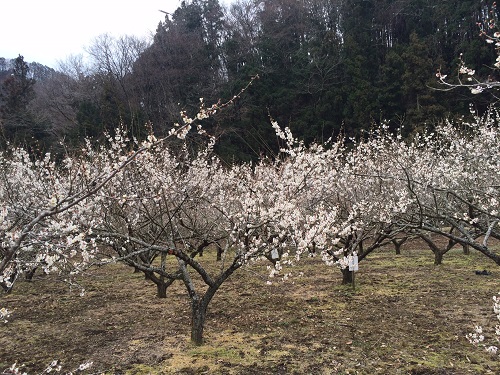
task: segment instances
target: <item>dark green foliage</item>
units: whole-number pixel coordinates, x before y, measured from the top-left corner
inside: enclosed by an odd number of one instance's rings
[[[434,68],[432,59],[427,45],[420,39],[416,33],[412,33],[410,37],[410,41],[402,55],[405,67],[402,78],[402,85],[404,101],[406,108],[407,120],[411,128],[418,128],[427,122],[435,123],[444,117],[444,108],[437,103],[436,94],[438,93],[430,88],[433,77],[429,74]]]
[[[380,117],[388,121],[392,126],[397,127],[402,123],[405,113],[404,109],[403,86],[403,78],[405,70],[405,62],[401,53],[402,48],[398,46],[392,49],[386,54],[385,59],[380,68],[379,80],[377,84],[378,90],[377,101],[375,107],[380,110]]]
[[[45,121],[37,119],[35,115],[28,110],[28,105],[35,95],[34,89],[35,81],[30,71],[29,64],[24,61],[24,57],[20,55],[14,61],[12,71],[3,81],[0,88],[0,116],[1,138],[0,142],[3,148],[7,143],[35,147],[36,149],[45,148],[44,144],[47,140],[49,136],[48,131],[48,125]]]
[[[18,113],[26,109],[27,105],[33,97],[34,93],[33,87],[35,83],[34,79],[29,76],[29,65],[24,61],[24,57],[20,55],[15,60],[11,76],[5,79],[2,85],[1,97],[2,101],[2,114],[6,116]]]
[[[465,89],[449,93],[437,91],[435,73],[438,69],[451,77],[455,76],[460,53],[468,64],[481,77],[500,78],[491,67],[496,57],[496,51],[480,37],[477,23],[483,23],[496,14],[489,2],[473,0],[314,0],[237,0],[225,11],[218,0],[182,1],[178,9],[159,24],[153,42],[136,60],[131,71],[118,82],[97,73],[81,82],[92,82],[92,95],[76,95],[71,105],[75,112],[76,126],[72,124],[70,138],[77,140],[84,136],[98,137],[122,123],[137,137],[145,135],[143,124],[149,121],[157,133],[164,134],[179,117],[180,109],[196,114],[201,96],[208,104],[231,99],[257,74],[261,77],[238,99],[203,126],[218,138],[217,151],[227,161],[251,159],[261,154],[276,155],[279,146],[269,123],[269,115],[307,142],[322,141],[343,131],[348,135],[358,136],[375,122],[386,121],[393,127],[404,125],[406,134],[437,123],[447,116],[469,115],[469,103],[482,112],[493,99],[487,95],[473,96]],[[43,130],[24,109],[32,96],[30,77],[14,81],[27,89],[20,96],[13,95],[10,78],[5,76],[5,58],[0,64],[0,81],[4,80],[3,113],[16,113],[16,124],[25,124],[25,129],[19,132],[24,139],[33,136],[27,128],[41,128],[33,133],[42,134]]]

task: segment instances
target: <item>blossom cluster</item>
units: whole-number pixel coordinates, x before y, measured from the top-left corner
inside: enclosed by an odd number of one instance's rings
[[[483,327],[479,326],[475,326],[474,332],[466,334],[466,336],[470,343],[476,346],[482,346],[488,352],[492,354],[496,354],[500,352],[498,352],[498,346],[500,342],[500,292],[498,296],[494,296],[493,299],[494,303],[493,307],[493,311],[498,324],[494,327],[494,331],[493,335],[497,344],[495,345],[489,345],[485,344],[485,337],[483,333]]]
[[[6,319],[10,317],[10,312],[5,308],[0,308],[0,322],[6,323],[9,321]]]
[[[41,374],[48,374],[53,372],[56,373],[62,373],[62,366],[59,360],[54,360],[45,368]],[[24,375],[28,375],[28,373],[22,370],[23,365],[19,366],[16,362],[7,369],[3,370],[2,374]],[[89,361],[81,364],[75,369],[72,371],[64,372],[64,374],[69,375],[80,373],[90,368],[94,363]]]

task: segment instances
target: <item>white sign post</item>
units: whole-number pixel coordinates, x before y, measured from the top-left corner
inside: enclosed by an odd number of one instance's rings
[[[358,266],[358,257],[356,253],[355,253],[349,257],[349,271],[353,272],[352,273],[352,280],[353,290],[355,290],[355,272],[358,271],[359,267]]]
[[[349,258],[349,271],[358,271],[359,267],[358,266],[358,256],[356,255],[354,255]]]
[[[277,249],[276,248],[272,250],[271,253],[271,258],[274,260],[279,259],[279,253]]]

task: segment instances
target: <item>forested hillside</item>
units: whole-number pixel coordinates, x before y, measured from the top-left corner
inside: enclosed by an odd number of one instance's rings
[[[76,146],[85,136],[98,137],[122,123],[134,136],[143,137],[151,126],[158,135],[166,132],[179,118],[180,109],[195,114],[202,98],[208,104],[231,99],[255,76],[259,77],[242,95],[204,126],[213,134],[219,136],[218,151],[225,159],[245,160],[274,150],[277,146],[274,132],[269,123],[269,115],[307,142],[325,140],[342,132],[354,136],[373,125],[386,119],[393,128],[404,124],[406,135],[425,126],[431,126],[445,117],[467,115],[471,102],[480,113],[490,101],[489,94],[473,95],[467,90],[457,90],[451,95],[435,89],[438,85],[435,73],[438,69],[450,75],[456,74],[460,55],[482,77],[495,77],[491,65],[496,56],[495,49],[480,37],[478,24],[487,23],[497,12],[490,2],[474,0],[278,0],[268,1],[236,0],[227,10],[216,0],[194,0],[185,2],[159,25],[152,41],[146,42],[127,35],[116,39],[106,35],[99,36],[88,50],[90,64],[79,58],[71,58],[57,70],[38,78],[32,73],[37,65],[27,65],[20,55],[8,69],[4,58],[0,63],[2,85],[0,116],[4,141],[22,143],[44,149],[55,148],[61,138]]]

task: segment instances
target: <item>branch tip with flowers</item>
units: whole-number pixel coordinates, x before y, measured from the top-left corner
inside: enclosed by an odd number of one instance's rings
[[[220,110],[232,104],[252,85],[255,80],[259,79],[259,75],[257,75],[251,77],[246,86],[241,89],[238,93],[224,103],[222,103],[220,99],[217,103],[212,104],[209,108],[205,105],[204,98],[200,98],[200,104],[198,112],[194,117],[189,117],[186,110],[179,111],[182,123],[174,123],[174,127],[168,132],[167,138],[171,136],[175,136],[180,139],[184,140],[189,132],[190,132],[195,121],[201,121],[215,115]],[[201,135],[206,135],[206,132],[198,122],[197,127],[197,132]]]
[[[438,68],[435,75],[441,88],[433,88],[442,91],[448,91],[463,87],[468,89],[472,95],[476,95],[500,87],[500,82],[495,76],[495,71],[500,68],[500,31],[496,31],[498,27],[498,22],[496,8],[496,2],[493,3],[488,13],[488,18],[483,22],[476,22],[479,29],[479,36],[484,39],[486,44],[494,45],[495,51],[497,55],[495,62],[491,66],[491,73],[485,78],[478,78],[476,74],[476,70],[469,68],[464,60],[463,53],[460,53],[456,79],[456,81],[450,80],[449,74],[443,74],[440,67]]]

